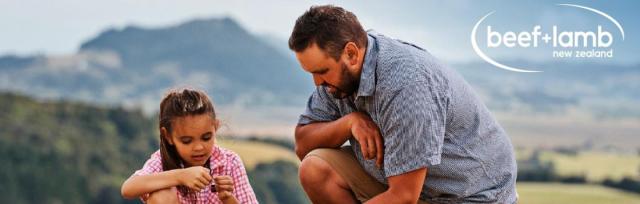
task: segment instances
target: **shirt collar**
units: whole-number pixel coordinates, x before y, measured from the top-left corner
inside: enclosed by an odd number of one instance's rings
[[[374,90],[375,86],[375,74],[377,63],[377,55],[378,49],[375,34],[374,36],[375,31],[369,30],[367,35],[368,39],[367,47],[361,72],[360,81],[357,93],[357,96],[369,96],[373,95]]]

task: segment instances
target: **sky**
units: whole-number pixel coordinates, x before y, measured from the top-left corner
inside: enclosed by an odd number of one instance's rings
[[[466,62],[482,60],[474,51],[471,44],[470,35],[474,26],[483,16],[493,11],[492,15],[485,20],[481,28],[491,25],[499,31],[531,31],[534,25],[557,25],[564,29],[587,30],[595,30],[597,25],[601,25],[613,34],[616,42],[612,46],[615,51],[615,57],[601,61],[605,63],[634,64],[640,63],[636,53],[640,53],[640,26],[637,20],[640,16],[636,11],[640,9],[640,2],[636,1],[480,1],[453,0],[449,1],[369,1],[365,3],[353,1],[245,1],[183,0],[179,1],[159,0],[112,0],[108,1],[86,0],[59,0],[53,1],[31,0],[0,0],[0,55],[32,55],[37,54],[62,55],[75,53],[82,42],[86,41],[96,36],[101,32],[110,28],[121,28],[131,25],[151,28],[169,26],[198,18],[230,17],[236,20],[244,27],[255,34],[273,36],[285,42],[291,32],[295,19],[312,5],[332,4],[340,6],[355,13],[366,29],[373,29],[380,33],[414,43],[429,50],[435,56],[453,62]],[[497,48],[491,49],[484,48],[487,54],[496,59],[537,61],[558,60],[550,57],[550,48],[530,49]],[[621,40],[621,34],[612,22],[595,13],[585,10],[556,6],[561,3],[576,4],[596,9],[609,15],[618,21],[624,29],[626,38]],[[486,35],[480,28],[478,40],[482,43]]]

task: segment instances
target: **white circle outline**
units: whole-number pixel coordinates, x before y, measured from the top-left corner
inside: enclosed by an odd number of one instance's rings
[[[500,63],[487,56],[478,46],[476,40],[476,34],[477,28],[482,21],[487,17],[496,11],[491,11],[480,19],[475,25],[472,31],[471,36],[471,40],[472,46],[477,55],[487,62],[497,67],[511,71],[517,72],[532,73],[541,72],[543,71],[529,70],[508,66]],[[603,12],[596,9],[584,6],[572,4],[555,4],[559,6],[563,6],[574,7],[584,9],[598,14],[606,18],[616,25],[620,32],[624,42],[625,36],[624,30],[619,22],[609,15]]]
[[[487,17],[495,12],[496,11],[491,11],[491,12],[487,14],[478,21],[475,25],[472,31],[471,36],[471,40],[472,46],[477,55],[487,62],[497,67],[511,71],[529,73],[541,72],[543,71],[529,70],[524,69],[508,66],[500,63],[487,56],[484,52],[481,51],[477,44],[476,39],[476,32],[478,27],[483,20]]]

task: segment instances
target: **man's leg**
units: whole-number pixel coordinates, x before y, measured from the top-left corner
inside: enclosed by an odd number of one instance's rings
[[[313,203],[358,203],[345,180],[325,161],[318,157],[311,156],[304,159],[303,160],[300,166],[299,172],[300,180],[305,191]]]
[[[300,177],[303,187],[312,201],[315,203],[355,203],[364,202],[385,191],[386,187],[368,174],[360,165],[353,154],[350,147],[344,147],[340,149],[322,148],[311,151],[303,160],[300,167]]]
[[[150,194],[149,197],[146,202],[148,204],[156,204],[163,203],[178,204],[179,202],[177,194],[177,189],[174,187],[165,189],[157,191],[156,191]]]

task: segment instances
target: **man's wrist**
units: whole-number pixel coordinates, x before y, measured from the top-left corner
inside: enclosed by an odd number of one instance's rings
[[[346,124],[348,129],[351,130],[351,129],[353,126],[353,125],[359,118],[360,116],[358,115],[362,113],[357,112],[353,112],[345,116],[347,117]]]

